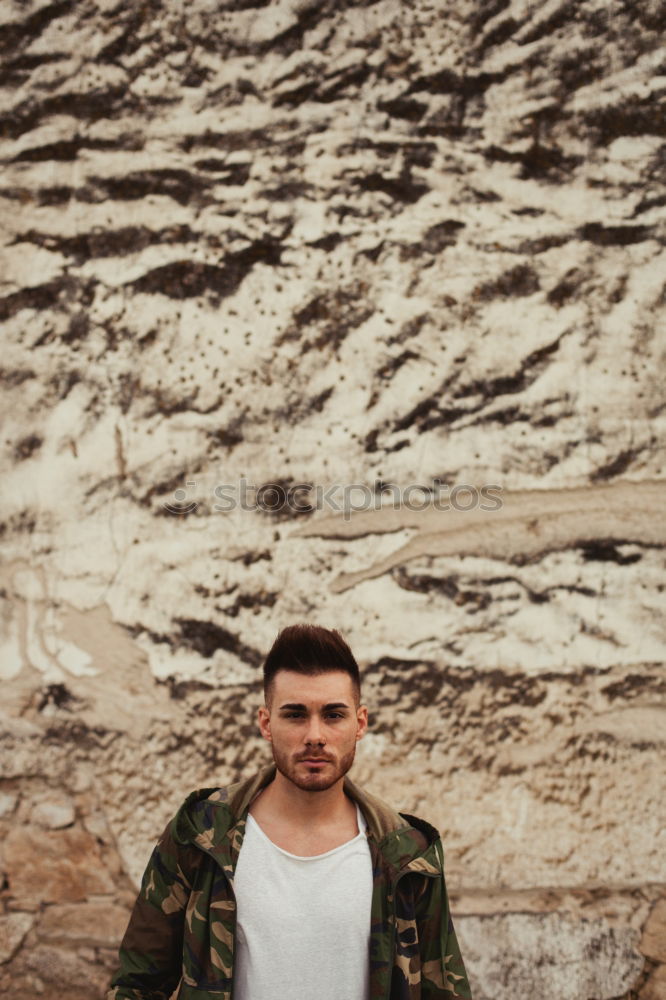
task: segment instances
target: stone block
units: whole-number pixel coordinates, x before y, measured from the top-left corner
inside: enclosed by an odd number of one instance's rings
[[[563,913],[534,914],[513,913],[494,916],[457,918],[456,928],[471,983],[474,1000],[514,1000],[517,996],[542,1000],[610,1000],[624,995],[640,975],[644,962],[636,950],[638,933],[629,927],[616,928],[603,919],[578,919]]]
[[[72,988],[80,990],[84,988],[91,998],[99,996],[107,981],[106,971],[95,967],[67,949],[51,946],[41,945],[25,954],[25,966],[51,987],[50,994],[53,995],[53,988],[67,993]]]
[[[0,792],[0,818],[10,815],[13,811],[16,805],[18,798],[17,794],[10,792]]]
[[[75,820],[75,809],[74,804],[70,798],[60,793],[52,793],[38,799],[33,805],[30,814],[35,823],[48,829],[59,829],[71,826]]]
[[[75,828],[60,830],[12,829],[5,840],[5,866],[9,883],[10,894],[26,904],[43,903],[72,902],[85,899],[89,894],[104,894],[114,892],[113,880],[103,866],[99,848],[95,838],[85,831]]]
[[[46,941],[67,941],[81,945],[112,948],[118,946],[126,927],[129,916],[128,910],[113,903],[84,902],[78,903],[57,904],[46,908],[37,927],[40,938]]]
[[[666,966],[658,966],[652,973],[645,984],[639,995],[640,1000],[666,1000]]]
[[[641,951],[645,956],[661,963],[666,963],[666,899],[660,899],[654,906],[644,927],[640,945]]]
[[[0,917],[0,963],[5,963],[10,959],[20,946],[24,938],[34,923],[34,915],[30,913],[14,912]]]

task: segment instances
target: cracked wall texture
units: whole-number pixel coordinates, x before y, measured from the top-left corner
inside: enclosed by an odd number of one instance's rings
[[[0,988],[16,1000],[65,995],[72,1000],[101,999],[143,866],[164,823],[190,789],[247,775],[268,757],[255,725],[261,662],[279,627],[303,619],[341,628],[361,664],[372,729],[360,746],[353,776],[406,811],[425,816],[443,832],[453,909],[476,1000],[665,1000],[666,986],[664,505],[665,183],[666,8],[656,0],[458,0],[142,2],[5,0],[0,17],[1,269],[3,421]]]

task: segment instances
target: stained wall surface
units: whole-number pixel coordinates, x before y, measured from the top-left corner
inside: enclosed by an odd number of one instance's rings
[[[103,998],[142,868],[164,823],[190,790],[243,777],[269,758],[255,726],[262,660],[279,627],[299,620],[339,627],[359,659],[372,720],[352,776],[405,811],[424,816],[442,831],[454,917],[477,1000],[663,1000],[666,996],[664,466],[666,66],[664,4],[648,0],[221,1],[5,0],[0,17],[3,110],[0,114],[3,542],[0,733],[0,990],[16,1000]]]

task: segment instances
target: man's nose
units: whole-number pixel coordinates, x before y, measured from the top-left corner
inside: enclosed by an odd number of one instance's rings
[[[309,719],[306,734],[305,742],[309,744],[319,743],[323,745],[325,742],[321,721],[318,716],[313,716]]]

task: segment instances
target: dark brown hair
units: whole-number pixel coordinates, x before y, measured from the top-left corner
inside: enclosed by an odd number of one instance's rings
[[[337,630],[309,624],[295,624],[283,628],[278,634],[265,660],[263,668],[264,696],[268,704],[273,679],[279,670],[288,670],[311,676],[334,670],[344,671],[351,677],[356,699],[360,701],[360,675],[358,665],[349,646]]]

